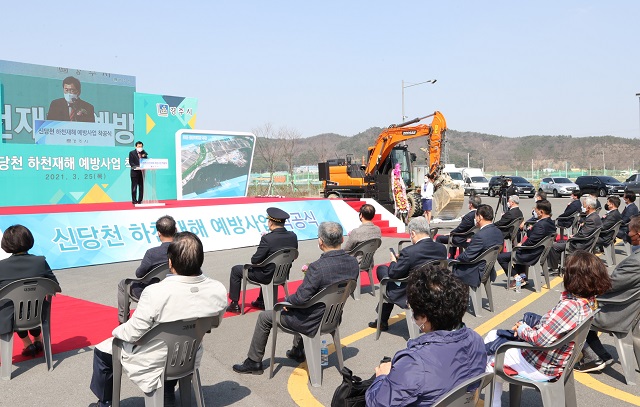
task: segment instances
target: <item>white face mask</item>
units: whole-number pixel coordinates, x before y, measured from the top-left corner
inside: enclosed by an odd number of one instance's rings
[[[586,213],[587,209],[585,207],[581,207],[581,211],[582,213]]]
[[[136,150],[138,152],[142,152],[143,150],[143,148],[141,147],[137,147]]]
[[[70,93],[64,93],[64,97],[67,102],[67,103],[72,104],[78,99],[78,95]]]

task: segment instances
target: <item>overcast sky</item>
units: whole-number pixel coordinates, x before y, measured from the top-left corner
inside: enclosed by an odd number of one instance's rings
[[[331,132],[349,136],[373,126],[385,127],[401,120],[402,82],[415,83],[437,78],[437,82],[405,88],[405,114],[411,118],[440,110],[445,115],[450,129],[510,136],[537,135],[610,135],[640,138],[639,120],[640,66],[638,53],[640,2],[631,0],[606,2],[585,0],[519,2],[509,1],[212,1],[123,1],[64,3],[38,0],[3,4],[2,11],[0,59],[137,76],[139,92],[196,97],[199,101],[197,123],[199,129],[249,131],[266,123],[298,130],[304,137]]]

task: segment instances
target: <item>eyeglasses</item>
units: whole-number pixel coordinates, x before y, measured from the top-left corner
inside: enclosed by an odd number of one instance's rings
[[[640,235],[640,232],[633,233],[633,234],[630,232],[627,233],[630,238],[632,238],[636,236]]]

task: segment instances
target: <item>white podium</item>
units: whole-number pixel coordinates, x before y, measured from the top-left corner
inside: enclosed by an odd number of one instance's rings
[[[155,158],[153,159],[140,159],[140,166],[135,169],[141,171],[143,178],[144,191],[142,203],[134,205],[137,207],[150,207],[165,206],[164,202],[158,202],[156,190],[156,171],[159,170],[168,169],[169,167],[168,159]]]

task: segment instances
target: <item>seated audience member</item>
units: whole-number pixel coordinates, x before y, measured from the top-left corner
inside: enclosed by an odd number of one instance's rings
[[[620,332],[629,332],[633,327],[634,320],[640,309],[640,300],[633,303],[621,305],[599,303],[600,312],[595,315],[591,330],[586,339],[586,343],[582,352],[583,357],[576,365],[574,369],[581,372],[589,372],[602,370],[608,361],[612,360],[612,357],[603,346],[597,334],[598,328]],[[614,269],[611,275],[611,288],[606,292],[598,297],[598,299],[610,299],[614,300],[627,298],[640,288],[640,252],[637,251],[631,254]],[[629,235],[632,246],[640,245],[640,217],[632,217],[629,226]]]
[[[471,262],[491,247],[496,245],[503,246],[504,242],[502,232],[492,223],[493,219],[493,209],[488,205],[480,205],[477,210],[475,216],[475,222],[479,230],[472,238],[467,248],[457,259],[462,262]],[[471,287],[479,287],[486,262],[482,261],[481,263],[470,265],[455,265],[453,269],[453,274]],[[491,281],[495,281],[496,275],[495,268],[491,273]]]
[[[131,319],[115,328],[112,333],[114,337],[125,341],[121,360],[123,371],[144,393],[151,393],[164,386],[165,406],[175,404],[175,390],[176,380],[161,382],[161,378],[166,362],[166,350],[154,343],[143,346],[134,345],[142,336],[160,323],[213,316],[225,310],[227,304],[225,287],[221,283],[203,275],[201,269],[204,259],[203,247],[199,238],[191,232],[182,232],[175,235],[174,240],[167,249],[168,259],[171,275],[158,283],[147,287],[142,293],[138,306]],[[113,338],[108,338],[94,348],[93,371],[90,387],[92,391],[98,398],[98,402],[90,404],[90,407],[110,406],[112,401],[113,367],[111,351]],[[196,357],[200,359],[202,350],[200,348]]]
[[[481,204],[481,199],[479,195],[469,196],[469,204],[468,202],[469,212],[463,216],[458,226],[451,231],[453,233],[464,233],[469,231],[475,227],[475,214],[477,209]],[[452,243],[459,247],[467,248],[468,244],[467,240],[463,237],[456,236],[452,238]],[[436,237],[436,242],[444,244],[448,243],[449,235],[440,235]],[[449,258],[455,258],[456,247],[450,246]]]
[[[542,253],[544,249],[543,247],[533,250],[518,250],[518,247],[527,247],[534,246],[547,237],[554,234],[556,230],[555,224],[551,218],[551,204],[545,200],[536,202],[535,208],[537,221],[527,232],[527,238],[523,243],[519,244],[514,249],[516,252],[515,263],[512,268],[512,276],[519,274],[523,277],[522,286],[527,285],[528,267],[519,263],[527,263],[539,257]],[[508,269],[508,265],[511,260],[512,252],[505,252],[498,255],[498,262],[506,273]],[[509,288],[515,288],[515,281],[512,280]]]
[[[507,205],[508,209],[497,222],[494,223],[495,226],[499,228],[502,232],[505,239],[511,239],[510,231],[505,227],[518,218],[524,218],[523,214],[519,206],[519,195],[513,195],[508,197]]]
[[[31,255],[27,252],[34,246],[34,237],[28,228],[19,224],[8,227],[4,232],[0,244],[0,248],[12,256],[0,261],[0,289],[17,280],[29,278],[43,277],[58,282],[44,256]],[[18,331],[17,334],[23,343],[22,355],[34,357],[44,349],[42,339],[41,326],[27,331]],[[14,302],[8,301],[0,301],[0,334],[5,334],[13,332],[14,324]],[[45,301],[43,305],[43,312],[50,307],[50,301]],[[29,336],[33,337],[33,341]]]
[[[595,296],[600,295],[611,287],[609,276],[603,262],[594,255],[585,251],[579,250],[568,258],[564,275],[564,291],[561,295],[559,303],[552,309],[540,318],[539,322],[532,326],[522,321],[517,322],[512,329],[516,338],[527,342],[535,346],[551,346],[590,317],[596,307]],[[571,343],[559,349],[546,352],[523,350],[515,348],[509,349],[505,354],[504,365],[513,369],[522,377],[536,381],[548,381],[557,379],[562,373],[575,346]],[[502,381],[496,377],[494,388],[493,406],[501,406]],[[498,339],[497,331],[493,330],[488,333],[485,339],[486,344],[492,343]],[[487,371],[494,371],[494,356],[490,356]]]
[[[429,224],[425,217],[412,218],[407,227],[412,244],[402,249],[396,258],[393,253],[389,253],[391,261],[389,266],[383,265],[378,266],[376,272],[379,280],[388,277],[395,279],[405,278],[409,275],[410,271],[432,260],[437,260],[446,259],[446,250],[445,246],[432,240],[429,235]],[[406,309],[407,296],[406,298],[406,283],[399,284],[387,284],[387,295],[392,302],[382,304],[382,308],[380,312],[381,326],[382,331],[388,331],[388,321],[395,304]],[[372,328],[377,328],[377,321],[372,321],[367,325]]]
[[[340,248],[343,241],[343,230],[341,225],[335,222],[322,222],[318,229],[318,245],[322,253],[319,259],[309,264],[303,281],[294,294],[284,299],[293,305],[302,305],[306,303],[315,295],[323,289],[338,282],[357,279],[359,272],[357,260]],[[258,317],[247,358],[242,364],[233,365],[233,370],[238,373],[245,374],[263,374],[262,360],[270,332],[274,323],[272,311],[261,311]],[[323,304],[319,304],[307,309],[290,309],[282,312],[281,325],[306,335],[316,332],[322,320],[325,308]],[[300,362],[305,360],[302,338],[299,334],[295,334],[293,340],[293,348],[286,353],[287,357]]]
[[[620,204],[620,198],[617,196],[609,196],[605,205],[605,210],[608,212],[601,218],[602,222],[602,231],[612,228],[616,223],[622,221],[621,215],[618,209]],[[612,243],[616,236],[605,236],[601,233],[596,244],[596,248],[601,252],[605,246],[607,246]]]
[[[417,325],[424,334],[417,338],[408,341],[407,348],[396,353],[391,362],[382,363],[375,369],[376,377],[366,393],[366,405],[371,407],[382,406],[432,406],[436,401],[461,382],[482,374],[486,366],[487,357],[485,348],[481,337],[462,322],[468,303],[468,287],[446,269],[426,265],[411,272],[407,289],[408,302]]]
[[[568,218],[568,217],[581,212],[582,205],[580,200],[581,196],[579,189],[575,189],[571,194],[571,200],[562,214],[559,215],[558,218]],[[559,226],[566,228],[571,227],[573,220],[571,219],[559,219],[557,222]]]
[[[617,237],[625,241],[625,242],[629,242],[628,230],[629,230],[627,225],[632,217],[638,215],[639,211],[635,203],[636,197],[634,192],[626,191],[623,198],[625,203],[625,207],[621,215],[623,223],[617,235]]]
[[[251,264],[259,264],[274,253],[284,248],[298,248],[298,242],[296,234],[291,231],[287,231],[284,226],[286,221],[290,217],[288,213],[278,208],[272,207],[267,209],[267,224],[270,232],[262,236],[255,253],[251,259]],[[228,307],[227,311],[235,313],[239,313],[241,309],[238,303],[240,295],[242,278],[243,278],[243,265],[236,265],[231,268],[229,295],[231,302]],[[251,280],[264,284],[271,282],[276,268],[272,263],[263,268],[255,267],[251,267],[248,272],[248,275]],[[261,289],[258,298],[250,304],[254,307],[262,309],[265,309],[262,291]]]
[[[177,231],[175,220],[170,215],[164,215],[156,221],[156,228],[161,245],[147,250],[142,260],[140,265],[135,272],[136,278],[141,278],[154,268],[167,262],[167,249]],[[124,323],[126,319],[124,315],[125,311],[125,284],[125,280],[121,280],[118,285],[118,315],[119,323]],[[130,296],[138,300],[142,292],[148,284],[135,282],[131,285]]]
[[[569,238],[575,237],[582,238],[590,235],[598,228],[602,228],[602,222],[596,211],[596,200],[589,195],[580,198],[584,209],[585,217],[581,219],[578,225],[578,229],[575,235],[569,235]],[[552,270],[556,270],[558,269],[562,252],[566,250],[566,256],[570,255],[572,251],[585,249],[590,243],[589,241],[573,242],[568,246],[566,241],[554,243],[548,255],[547,259],[548,267]]]
[[[536,212],[535,205],[534,203],[534,208],[532,211],[532,217],[528,219],[523,221],[520,226],[520,230],[524,230],[525,226],[529,225],[529,228],[531,228],[532,224],[536,222],[538,218]],[[547,195],[544,191],[538,190],[534,196],[534,199],[535,203],[542,200],[547,200]]]
[[[381,229],[376,225],[372,221],[375,215],[375,207],[370,204],[365,204],[360,208],[359,217],[361,224],[360,226],[354,229],[348,234],[347,239],[343,246],[343,249],[348,252],[355,248],[359,244],[368,240],[377,238],[381,238]]]

